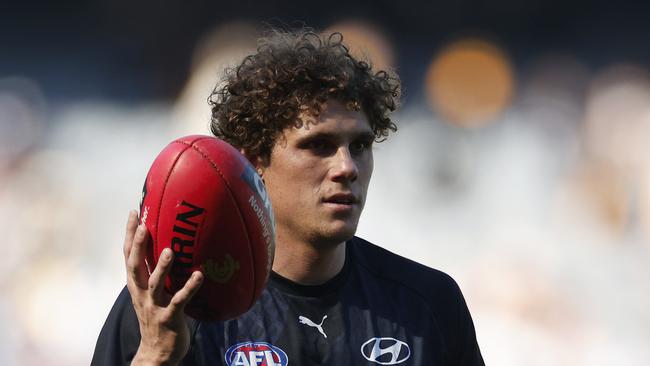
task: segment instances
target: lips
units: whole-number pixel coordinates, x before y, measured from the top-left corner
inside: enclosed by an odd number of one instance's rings
[[[339,193],[326,197],[323,201],[323,202],[328,203],[346,205],[352,205],[358,203],[358,198],[354,195],[350,193]]]

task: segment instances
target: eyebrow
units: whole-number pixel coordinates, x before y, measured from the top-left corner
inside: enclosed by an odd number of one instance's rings
[[[320,138],[331,139],[337,139],[341,134],[334,132],[320,131],[313,134],[299,137],[300,140],[308,140]],[[375,135],[372,131],[368,130],[364,130],[352,133],[353,139],[357,139],[362,138],[360,139],[375,140]]]

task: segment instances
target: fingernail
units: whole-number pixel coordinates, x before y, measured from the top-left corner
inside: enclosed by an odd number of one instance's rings
[[[171,257],[171,250],[169,248],[165,248],[163,251],[164,258],[166,259],[170,259]]]

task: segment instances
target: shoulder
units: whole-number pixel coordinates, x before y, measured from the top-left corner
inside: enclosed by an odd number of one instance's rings
[[[140,341],[139,323],[131,302],[131,298],[128,291],[125,286],[121,291],[114,304],[103,326],[97,341],[91,364],[92,365],[129,365],[136,352]]]
[[[446,344],[449,358],[454,364],[469,365],[484,365],[476,340],[476,335],[472,319],[461,291],[455,280],[447,274],[439,270],[433,269],[393,253],[362,239],[355,237],[349,242],[352,255],[356,264],[366,275],[381,281],[389,281],[404,291],[408,291],[415,294],[427,304]]]
[[[349,243],[356,262],[372,275],[390,281],[398,283],[402,286],[410,289],[431,302],[435,299],[457,300],[461,295],[460,290],[455,280],[447,274],[396,254],[358,237],[354,237]]]

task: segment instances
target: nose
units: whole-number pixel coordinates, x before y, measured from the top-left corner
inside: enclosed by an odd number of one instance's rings
[[[334,157],[334,161],[333,166],[331,172],[332,176],[332,180],[339,182],[343,181],[347,181],[352,182],[356,180],[359,174],[357,163],[352,156],[349,149],[346,147],[340,147]]]

